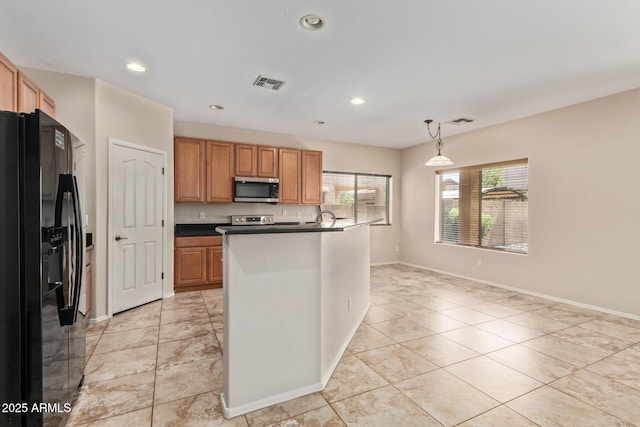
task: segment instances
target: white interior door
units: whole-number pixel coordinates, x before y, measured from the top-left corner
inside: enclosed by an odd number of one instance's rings
[[[163,215],[164,178],[163,173],[164,158],[161,154],[130,146],[113,143],[111,154],[110,230],[111,248],[111,270],[112,312],[115,313],[162,298],[163,292]]]

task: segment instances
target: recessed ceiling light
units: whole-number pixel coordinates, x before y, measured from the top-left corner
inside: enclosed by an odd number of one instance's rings
[[[136,72],[141,73],[146,71],[146,67],[138,63],[131,62],[126,64],[125,63],[125,67],[130,70]]]
[[[325,121],[319,120],[314,120],[313,123],[318,125],[322,125],[325,124]]]
[[[316,31],[322,29],[326,26],[326,21],[322,17],[312,14],[304,16],[299,21],[301,26],[305,29],[312,31]]]
[[[223,110],[224,108],[225,107],[218,105],[212,104],[208,106],[210,107],[209,108],[213,109],[214,110]]]
[[[350,103],[356,105],[364,104],[366,101],[364,99],[357,97],[350,100]]]

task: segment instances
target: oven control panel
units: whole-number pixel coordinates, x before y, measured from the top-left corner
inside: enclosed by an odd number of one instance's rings
[[[231,218],[231,225],[270,225],[275,223],[273,215],[232,215]]]

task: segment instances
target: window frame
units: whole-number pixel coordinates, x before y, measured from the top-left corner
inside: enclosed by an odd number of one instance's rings
[[[357,193],[358,189],[358,177],[360,176],[386,178],[386,189],[384,203],[385,201],[386,215],[386,221],[382,222],[382,221],[375,222],[370,224],[372,226],[392,226],[392,211],[391,207],[392,193],[392,175],[384,174],[338,171],[324,170],[322,171],[323,177],[323,184],[324,182],[324,174],[348,175],[354,177],[354,192],[353,211],[354,221],[358,222],[358,214],[357,209],[358,203],[358,197]],[[321,200],[321,205],[325,205],[324,201]]]
[[[520,255],[528,255],[529,251],[528,244],[529,240],[528,233],[528,224],[527,227],[527,249],[523,251],[487,246],[482,245],[481,239],[479,239],[479,244],[445,241],[442,237],[442,230],[444,226],[444,220],[442,210],[442,181],[440,177],[445,174],[450,173],[478,170],[515,166],[527,166],[527,200],[528,202],[529,180],[529,158],[522,158],[513,160],[458,167],[452,167],[435,170],[435,207],[434,230],[434,243],[439,244],[488,250]],[[479,221],[478,226],[480,229],[482,218],[482,197],[480,197]],[[528,215],[529,211],[527,205],[527,224],[529,223]],[[482,188],[478,194],[482,195]]]

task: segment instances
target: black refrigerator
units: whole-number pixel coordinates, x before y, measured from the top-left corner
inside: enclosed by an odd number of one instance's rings
[[[65,423],[84,378],[86,318],[77,310],[82,284],[83,249],[81,216],[76,179],[72,174],[72,147],[79,140],[62,125],[41,111],[29,114],[0,111],[0,262],[0,413],[0,426],[57,426]]]

